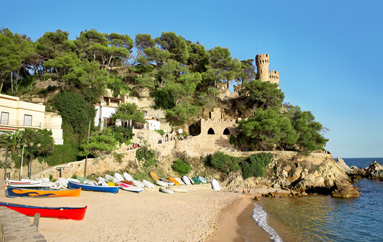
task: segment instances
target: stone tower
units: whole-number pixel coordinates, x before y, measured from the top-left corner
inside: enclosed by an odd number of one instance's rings
[[[267,54],[258,54],[260,55],[256,55],[255,60],[256,58],[257,74],[257,79],[263,81],[268,81],[269,79],[269,55]]]
[[[256,56],[257,74],[257,79],[263,81],[268,81],[279,85],[279,81],[280,77],[279,76],[279,72],[277,71],[271,70],[269,73],[269,55],[267,54],[260,54]]]

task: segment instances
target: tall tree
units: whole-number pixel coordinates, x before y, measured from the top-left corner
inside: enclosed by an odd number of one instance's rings
[[[6,29],[2,29],[0,32],[0,74],[1,82],[0,91],[1,93],[4,83],[9,77],[9,81],[11,88],[11,92],[17,91],[20,78],[21,78],[21,73],[23,70],[23,74],[29,75],[29,73],[24,69],[28,66],[25,65],[27,57],[33,52],[33,43],[26,35],[13,34],[10,30]]]
[[[249,59],[247,60],[243,60],[239,63],[241,63],[241,68],[239,72],[238,71],[237,80],[240,82],[243,88],[244,83],[255,79],[256,75],[255,70],[254,61],[253,59]]]
[[[186,64],[189,57],[188,49],[187,44],[183,37],[182,36],[178,36],[173,32],[163,32],[160,37],[156,37],[156,42],[160,45],[163,50],[171,52],[170,53],[170,58],[171,58],[183,64]]]
[[[255,108],[259,107],[264,109],[269,108],[280,108],[284,98],[283,92],[279,89],[277,84],[271,83],[267,81],[263,82],[259,80],[253,80],[245,83],[243,89],[239,94],[247,98],[249,107],[251,104],[251,108]]]
[[[144,50],[148,48],[153,48],[155,45],[155,40],[153,39],[152,38],[150,34],[137,34],[135,38],[135,46],[137,50],[137,54],[133,64],[133,66],[136,66],[137,63],[143,64],[147,64],[151,61],[153,61],[154,60],[149,60],[147,55],[145,54]]]
[[[204,46],[198,43],[189,43],[188,46],[189,58],[187,63],[190,67],[191,71],[196,72],[202,73],[206,71],[207,69],[206,67],[209,63],[210,53],[206,50]]]
[[[124,67],[128,65],[128,61],[130,57],[134,43],[128,34],[123,35],[115,33],[111,33],[113,34],[105,34],[105,35],[109,42],[108,48],[106,52],[106,55],[104,59],[104,64],[106,69],[112,69],[111,64],[115,67]]]
[[[137,110],[138,106],[134,103],[124,103],[126,104],[121,104],[117,109],[115,114],[112,115],[112,119],[114,120],[118,119],[125,120],[129,120],[139,122],[146,123],[144,116],[142,112]]]
[[[248,119],[240,121],[239,129],[241,130],[241,135],[238,135],[239,139],[245,140],[246,142],[239,141],[240,145],[244,143],[249,144],[251,149],[266,150],[272,150],[285,145],[292,145],[297,141],[298,137],[295,131],[292,127],[289,119],[281,114],[278,109],[272,109],[270,108],[265,110],[261,109],[258,109],[255,116]]]
[[[316,150],[323,149],[328,139],[324,138],[323,134],[326,129],[322,125],[322,124],[316,121],[314,115],[309,111],[301,111],[300,107],[288,105],[287,108],[287,115],[290,119],[293,126],[299,136],[297,141],[298,149],[304,152],[308,152]]]
[[[80,58],[85,57],[89,59],[89,60],[93,60],[98,61],[102,66],[102,56],[104,53],[105,48],[107,47],[109,42],[105,35],[93,29],[89,30],[81,31],[80,35],[74,42],[77,47],[77,48],[81,50]]]
[[[229,82],[234,79],[236,75],[240,70],[240,65],[237,58],[233,59],[230,52],[228,48],[216,47],[210,50],[209,49],[210,57],[209,64],[207,72],[213,77],[214,81],[214,86],[218,88],[218,83],[222,81],[226,81],[226,88],[229,89]]]
[[[74,71],[81,63],[81,61],[74,52],[64,52],[57,55],[54,59],[50,59],[44,62],[44,67],[50,71],[44,75],[54,80],[57,80],[62,90],[65,90],[68,85],[70,85],[70,81],[77,78]]]

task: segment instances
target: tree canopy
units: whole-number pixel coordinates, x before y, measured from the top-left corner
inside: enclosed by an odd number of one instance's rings
[[[308,151],[322,149],[327,141],[323,136],[323,127],[309,111],[302,111],[296,106],[283,106],[284,93],[279,89],[277,84],[255,80],[256,74],[253,59],[239,60],[232,56],[228,48],[217,46],[207,50],[200,42],[193,42],[173,32],[163,32],[158,38],[146,33],[139,33],[134,38],[124,33],[101,33],[94,29],[84,30],[73,40],[69,40],[69,33],[59,29],[53,32],[47,32],[34,42],[25,35],[14,33],[7,29],[1,29],[0,34],[0,93],[18,95],[32,90],[35,82],[54,81],[61,92],[52,94],[51,106],[61,114],[65,123],[70,124],[67,131],[72,130],[82,136],[78,141],[83,141],[89,121],[94,119],[95,112],[93,105],[105,94],[107,89],[113,90],[113,97],[128,94],[139,97],[143,88],[148,89],[155,102],[155,108],[165,109],[167,121],[173,126],[182,126],[191,123],[201,114],[201,110],[210,110],[217,106],[226,105],[219,95],[223,89],[229,89],[231,83],[241,83],[242,89],[239,93],[239,107],[243,110],[247,110],[245,119],[238,125],[241,131],[235,141],[241,148],[260,149],[282,149]],[[119,107],[113,119],[130,120],[144,122],[143,115],[133,104],[125,104]],[[101,136],[97,140],[101,140],[105,137]],[[127,135],[131,132],[125,129]]]

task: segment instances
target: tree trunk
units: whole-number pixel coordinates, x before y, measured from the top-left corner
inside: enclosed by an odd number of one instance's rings
[[[13,73],[11,69],[11,91],[13,94]]]

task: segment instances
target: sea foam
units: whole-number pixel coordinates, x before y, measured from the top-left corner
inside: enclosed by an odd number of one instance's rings
[[[270,235],[271,240],[277,242],[282,242],[282,240],[274,229],[270,227],[267,223],[267,213],[263,210],[262,206],[261,206],[256,203],[254,203],[255,208],[254,208],[252,217],[257,224]]]

